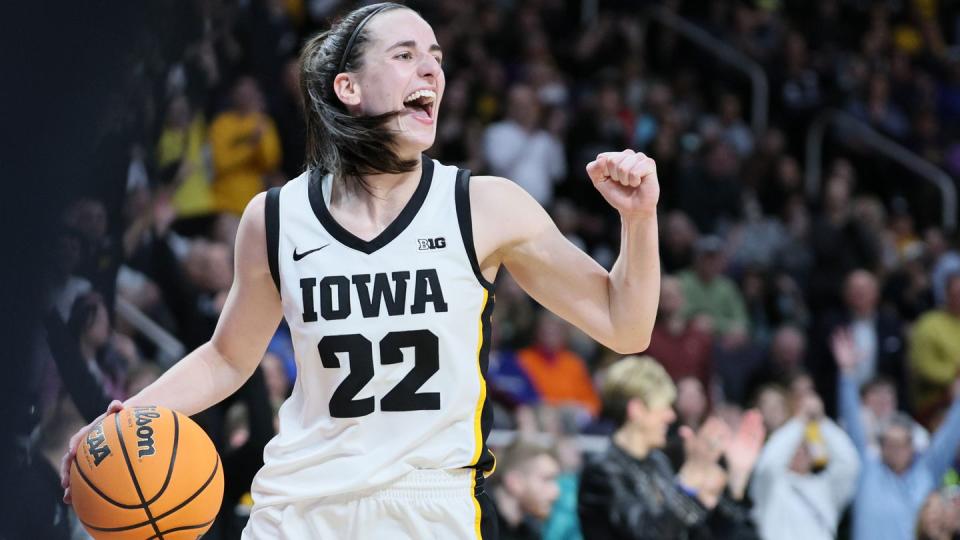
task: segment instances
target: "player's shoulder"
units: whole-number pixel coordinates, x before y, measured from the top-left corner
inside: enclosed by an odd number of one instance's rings
[[[471,198],[491,199],[502,204],[512,201],[533,201],[532,197],[521,187],[513,181],[503,177],[482,175],[484,176],[472,176],[471,181],[470,192]]]

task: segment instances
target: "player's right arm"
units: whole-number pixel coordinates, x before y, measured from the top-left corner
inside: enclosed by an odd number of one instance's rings
[[[267,255],[264,208],[266,195],[260,194],[249,203],[241,219],[236,241],[234,279],[213,337],[174,365],[156,381],[122,404],[113,402],[105,415],[125,407],[144,405],[156,405],[175,410],[187,415],[194,415],[221,401],[236,391],[255,371],[280,321],[282,313],[280,297],[270,274]],[[61,480],[65,491],[64,502],[69,502],[69,467],[79,443],[90,426],[87,426],[72,437],[61,467]],[[100,416],[91,426],[104,417]]]

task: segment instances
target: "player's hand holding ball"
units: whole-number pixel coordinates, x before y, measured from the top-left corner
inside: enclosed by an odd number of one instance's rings
[[[201,428],[187,416],[159,406],[140,406],[124,408],[114,401],[106,413],[71,440],[71,446],[64,463],[65,500],[72,503],[77,515],[87,531],[96,539],[125,540],[156,538],[179,539],[196,539],[209,529],[219,510],[223,494],[223,472],[219,457],[212,442]]]
[[[609,204],[619,211],[623,218],[643,217],[655,214],[660,191],[655,161],[644,154],[627,149],[621,152],[607,152],[599,154],[596,159],[586,166],[586,170],[593,184]]]

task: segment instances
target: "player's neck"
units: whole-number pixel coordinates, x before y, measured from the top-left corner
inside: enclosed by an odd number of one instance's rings
[[[363,178],[366,184],[366,188],[354,179],[347,181],[334,181],[331,189],[330,208],[337,213],[341,212],[356,215],[361,215],[374,222],[387,225],[400,213],[418,187],[422,172],[422,165],[418,165],[413,171],[396,174],[382,174],[368,175]]]

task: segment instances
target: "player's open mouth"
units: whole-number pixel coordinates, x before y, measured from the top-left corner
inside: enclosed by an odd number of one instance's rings
[[[411,116],[422,123],[429,124],[433,124],[433,111],[436,98],[436,92],[429,89],[422,89],[409,94],[404,100],[404,105],[407,110],[411,112]]]

